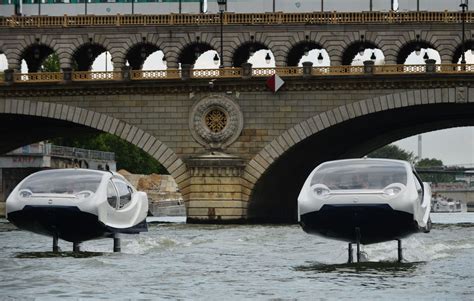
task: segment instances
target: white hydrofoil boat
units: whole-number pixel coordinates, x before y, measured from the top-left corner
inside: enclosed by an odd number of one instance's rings
[[[59,169],[42,171],[32,174],[19,183],[9,196],[6,202],[7,219],[19,228],[41,234],[53,237],[53,250],[58,250],[57,243],[58,238],[74,243],[74,249],[79,251],[79,243],[88,240],[107,237],[114,237],[114,251],[120,251],[120,241],[118,237],[120,233],[136,234],[147,230],[146,218],[148,210],[148,201],[146,193],[138,191],[122,176],[115,172],[80,169]]]
[[[351,253],[352,243],[363,244],[369,244],[393,240],[399,240],[399,260],[401,260],[401,244],[400,239],[420,231],[428,232],[431,227],[430,217],[431,189],[427,183],[423,183],[409,163],[404,161],[383,159],[369,159],[363,158],[325,162],[314,169],[305,182],[298,198],[299,221],[305,232],[348,242]],[[349,262],[352,256],[350,252]]]

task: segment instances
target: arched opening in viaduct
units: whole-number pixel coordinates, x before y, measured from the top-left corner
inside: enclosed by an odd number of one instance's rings
[[[374,56],[373,61],[379,60],[381,59],[380,55],[381,51],[374,52],[377,49],[379,49],[377,45],[370,41],[364,39],[355,42],[351,44],[347,47],[343,53],[342,58],[342,65],[354,65],[353,63],[355,59],[360,57],[364,61],[367,53],[369,57],[367,59],[371,59],[372,53]]]
[[[473,40],[465,41],[464,48],[466,63],[468,63],[468,64],[472,63],[472,59],[474,56],[474,42]],[[461,63],[463,49],[463,45],[461,43],[455,50],[452,58],[452,62],[453,64],[457,64]]]
[[[77,49],[73,55],[73,68],[78,71],[90,71],[93,63],[98,56],[108,50],[104,46],[94,43],[88,43],[81,46]]]
[[[311,50],[319,50],[320,53],[323,47],[319,44],[313,41],[304,41],[297,44],[292,47],[288,53],[287,60],[287,66],[298,66],[303,57],[308,57]],[[322,52],[321,54],[321,62],[324,58]]]
[[[423,63],[428,58],[434,58],[432,54],[430,55],[433,57],[429,57],[429,55],[435,51],[435,46],[430,43],[426,41],[420,40],[418,36],[416,41],[411,41],[401,47],[397,56],[397,64],[401,65],[406,64],[414,64],[407,61],[410,55],[419,56]],[[438,56],[439,58],[439,53]]]
[[[243,63],[246,63],[257,51],[269,48],[262,43],[252,40],[241,45],[236,49],[233,55],[232,64],[235,67],[241,67]]]
[[[153,53],[160,50],[157,46],[150,43],[145,42],[134,45],[130,50],[129,50],[126,56],[126,60],[127,60],[132,70],[139,70],[143,69],[143,67],[144,63],[149,56]]]
[[[28,69],[28,73],[32,73],[41,71],[42,65],[46,58],[55,52],[49,46],[42,44],[35,44],[26,48],[21,55],[21,59],[25,61]]]
[[[395,141],[421,133],[436,130],[462,126],[474,126],[474,104],[466,101],[457,104],[454,100],[455,91],[454,87],[436,103],[428,103],[434,100],[427,95],[432,95],[434,91],[413,95],[426,95],[414,99],[415,104],[394,106],[393,103],[384,103],[380,99],[382,110],[375,111],[372,100],[364,101],[347,106],[372,108],[369,113],[365,114],[360,113],[353,117],[326,127],[308,136],[286,150],[268,166],[256,182],[251,193],[248,210],[248,219],[259,222],[297,222],[297,198],[300,190],[306,178],[313,169],[322,162],[336,159],[361,157],[376,149]],[[324,120],[325,124],[329,115],[339,114],[344,111],[348,112],[349,108],[345,106],[316,116],[311,120]]]
[[[213,50],[212,46],[206,43],[200,42],[195,42],[186,46],[181,52],[178,60],[180,64],[185,64],[194,65],[194,64],[199,57],[204,53],[210,50]]]

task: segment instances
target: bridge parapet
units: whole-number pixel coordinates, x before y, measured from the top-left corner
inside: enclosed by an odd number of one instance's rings
[[[332,76],[366,76],[367,74],[378,75],[405,75],[429,73],[435,72],[442,74],[465,74],[474,72],[474,64],[440,64],[431,66],[425,64],[421,65],[375,65],[368,69],[363,66],[343,66],[311,67],[311,74],[304,74],[304,67],[253,68],[249,77],[267,77],[277,74],[282,77],[302,77],[313,76],[317,77]],[[65,73],[71,74],[71,81],[75,82],[92,81],[105,81],[130,80],[134,81],[147,80],[173,80],[182,78],[187,79],[180,69],[169,69],[149,71],[145,70],[109,71],[77,71],[57,72],[16,73],[12,70],[7,70],[8,74],[13,74],[12,78],[0,72],[0,84],[11,83],[51,83],[64,81],[66,78]],[[195,69],[190,72],[190,79],[243,78],[245,73],[242,68],[233,68],[207,69]]]
[[[223,25],[277,25],[300,24],[371,24],[414,23],[418,22],[429,23],[462,23],[461,12],[446,11],[436,12],[397,12],[392,11],[388,12],[323,12],[289,13],[280,12],[272,13],[223,13]],[[42,28],[63,27],[130,26],[185,25],[201,25],[220,24],[220,14],[175,14],[153,15],[118,15],[114,15],[44,16],[32,16],[24,17],[20,16],[0,17],[0,27],[13,28]],[[474,12],[466,12],[466,22],[474,22]]]

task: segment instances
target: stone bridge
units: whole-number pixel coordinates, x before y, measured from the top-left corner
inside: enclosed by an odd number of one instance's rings
[[[147,40],[164,38],[166,57],[179,58],[179,49],[199,36],[214,43],[216,27],[210,26],[190,26],[176,32],[170,27],[130,27],[120,31],[110,27],[92,29],[79,27],[68,30],[56,27],[43,29],[19,28],[0,32],[1,40],[11,68],[0,83],[0,153],[43,139],[94,131],[111,133],[141,148],[159,161],[175,179],[186,203],[188,217],[193,222],[232,222],[248,220],[275,222],[291,222],[296,220],[296,198],[305,178],[315,166],[326,160],[362,156],[377,148],[399,139],[427,131],[474,124],[474,99],[472,66],[447,64],[409,67],[401,65],[385,66],[337,66],[320,69],[309,66],[256,70],[245,64],[240,68],[224,68],[198,77],[183,66],[181,71],[169,69],[164,77],[145,79],[144,74],[121,68],[127,49],[147,32]],[[361,33],[386,51],[386,60],[396,63],[404,44],[419,35],[437,47],[445,63],[452,63],[459,48],[459,23],[381,24],[376,26],[364,24],[346,25],[283,25],[252,27],[232,26],[236,41],[246,41],[250,36],[280,45],[274,49],[278,62],[284,65],[286,52],[295,39],[314,39],[331,49],[332,62],[343,62],[344,46],[359,39]],[[105,73],[106,77],[93,77],[94,73],[68,71],[57,74],[15,75],[21,52],[38,39],[58,50],[63,69],[69,69],[74,48],[90,38],[116,48],[114,64],[119,73]],[[267,77],[275,72],[281,75],[286,84],[276,94],[265,87]],[[238,44],[227,45],[227,56]],[[79,40],[71,43],[68,39],[75,35]]]

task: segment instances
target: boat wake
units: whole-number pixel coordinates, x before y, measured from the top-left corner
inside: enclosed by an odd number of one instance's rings
[[[404,257],[405,261],[409,262],[430,261],[450,257],[455,255],[454,253],[460,250],[467,249],[474,249],[474,243],[470,242],[467,240],[460,240],[444,241],[440,242],[418,237],[411,237],[404,240],[403,249]],[[370,261],[395,260],[397,255],[394,249],[395,242],[386,242],[378,244],[366,246],[363,249],[367,254]]]
[[[349,273],[372,272],[413,272],[419,266],[425,264],[424,262],[408,262],[386,261],[382,261],[378,262],[367,262],[355,263],[333,264],[328,264],[317,262],[310,263],[307,265],[298,266],[294,268],[295,271],[310,272],[327,273],[342,272]]]

